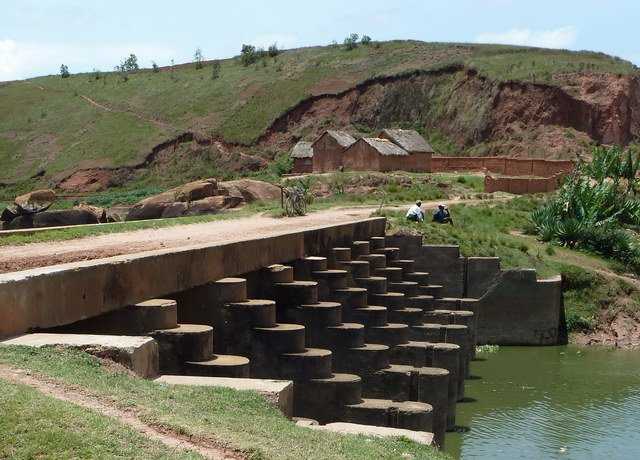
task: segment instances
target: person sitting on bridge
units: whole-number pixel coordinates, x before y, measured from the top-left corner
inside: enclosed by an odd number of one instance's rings
[[[415,205],[411,206],[406,215],[406,219],[410,221],[417,222],[424,222],[424,213],[421,208],[422,203],[419,199],[415,204]]]
[[[433,222],[442,223],[449,223],[452,225],[454,224],[447,206],[443,204],[440,204],[437,211],[433,215]]]

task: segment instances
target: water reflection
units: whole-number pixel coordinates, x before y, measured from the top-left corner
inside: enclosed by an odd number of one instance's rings
[[[550,458],[573,459],[597,458],[624,459],[640,459],[640,352],[620,351],[597,348],[557,347],[501,347],[499,352],[483,356],[486,360],[472,362],[472,373],[483,378],[467,381],[466,393],[471,401],[457,405],[457,425],[471,428],[468,432],[448,434],[446,444],[446,452],[463,459],[543,459]]]

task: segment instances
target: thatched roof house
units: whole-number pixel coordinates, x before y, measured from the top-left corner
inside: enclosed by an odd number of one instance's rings
[[[337,170],[342,164],[342,155],[345,149],[357,142],[355,138],[345,131],[331,130],[327,130],[318,137],[312,144],[313,154],[313,172],[324,172]]]
[[[387,139],[410,153],[434,153],[434,151],[430,144],[415,130],[397,129],[384,129],[379,135],[380,138]]]
[[[423,153],[411,153],[387,139],[379,138],[362,138],[346,149],[343,155],[343,164],[345,169],[349,170],[372,171],[392,171],[396,170],[413,171],[428,171],[429,165],[426,160],[430,160],[430,156]]]
[[[293,148],[289,156],[293,159],[293,173],[309,173],[313,171],[313,158],[314,152],[312,146],[312,142],[306,141],[299,141]]]

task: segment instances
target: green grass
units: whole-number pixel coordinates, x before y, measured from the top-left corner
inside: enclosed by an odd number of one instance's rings
[[[198,71],[191,65],[184,65],[154,73],[149,70],[140,70],[124,82],[114,73],[104,72],[98,80],[91,74],[77,74],[65,79],[55,75],[0,85],[0,182],[24,181],[42,169],[46,169],[46,181],[77,168],[99,166],[115,167],[139,163],[159,143],[187,130],[223,137],[227,141],[251,145],[278,116],[312,94],[340,92],[375,76],[394,75],[415,70],[437,69],[452,64],[465,64],[494,80],[534,80],[538,82],[556,83],[553,76],[582,71],[628,74],[637,71],[631,63],[602,54],[505,46],[405,41],[391,41],[347,51],[340,47],[313,47],[286,51],[275,59],[268,59],[266,67],[261,64],[244,67],[237,58],[222,60],[220,79],[210,79],[210,63]],[[473,130],[482,120],[481,114],[486,112],[486,100],[477,97],[465,102],[459,128]],[[434,89],[433,100],[428,106],[428,118],[446,115],[448,94],[457,81],[448,80]],[[446,136],[433,130],[433,143],[444,152],[453,151],[453,145]],[[277,147],[251,151],[271,159],[278,151]],[[227,170],[214,159],[200,163],[203,168]],[[107,107],[108,111],[88,103],[82,96],[86,96]],[[162,180],[162,174],[144,178],[150,185]]]
[[[606,277],[595,270],[611,272],[615,265],[613,261],[604,259],[596,255],[567,249],[536,241],[534,238],[521,235],[530,225],[529,215],[532,210],[537,209],[542,197],[520,197],[504,203],[495,203],[472,206],[462,204],[452,206],[451,210],[455,225],[444,225],[427,222],[419,224],[406,222],[402,213],[396,212],[384,213],[390,218],[392,231],[406,231],[423,234],[427,244],[458,244],[464,256],[500,257],[502,268],[536,268],[539,277],[549,277],[562,273],[565,284],[563,288],[567,322],[570,331],[592,330],[597,324],[600,313],[605,310],[612,314],[621,309],[634,314],[640,311],[640,292],[625,281],[612,276]]]
[[[231,448],[245,452],[252,458],[328,459],[415,458],[427,459],[448,458],[429,447],[419,445],[405,439],[383,439],[349,435],[344,436],[297,427],[256,393],[235,391],[230,389],[180,386],[172,387],[133,377],[126,373],[104,369],[97,359],[81,352],[49,348],[33,349],[22,347],[0,347],[0,362],[37,373],[80,388],[122,409],[133,410],[146,422],[186,435],[225,442]]]
[[[71,403],[61,401],[45,395],[27,386],[0,381],[0,458],[23,459],[97,458],[166,459],[190,459],[203,458],[197,454],[168,448],[160,443],[150,440],[128,427],[112,419]]]

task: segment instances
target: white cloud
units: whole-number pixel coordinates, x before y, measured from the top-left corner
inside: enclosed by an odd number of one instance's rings
[[[493,43],[541,47],[550,48],[570,48],[575,44],[578,34],[577,29],[573,26],[566,26],[555,29],[545,30],[534,30],[526,28],[521,29],[515,28],[505,32],[489,32],[480,34],[476,37],[475,41],[479,43]]]
[[[177,62],[181,56],[176,56],[176,51],[170,47],[142,44],[82,45],[59,43],[34,43],[20,42],[9,39],[0,40],[0,81],[20,79],[41,75],[58,73],[61,64],[66,64],[72,73],[90,71],[95,68],[103,70],[111,70],[125,57],[132,53],[136,53],[140,66],[149,67],[152,59],[161,64],[168,64],[171,59],[175,57]]]

